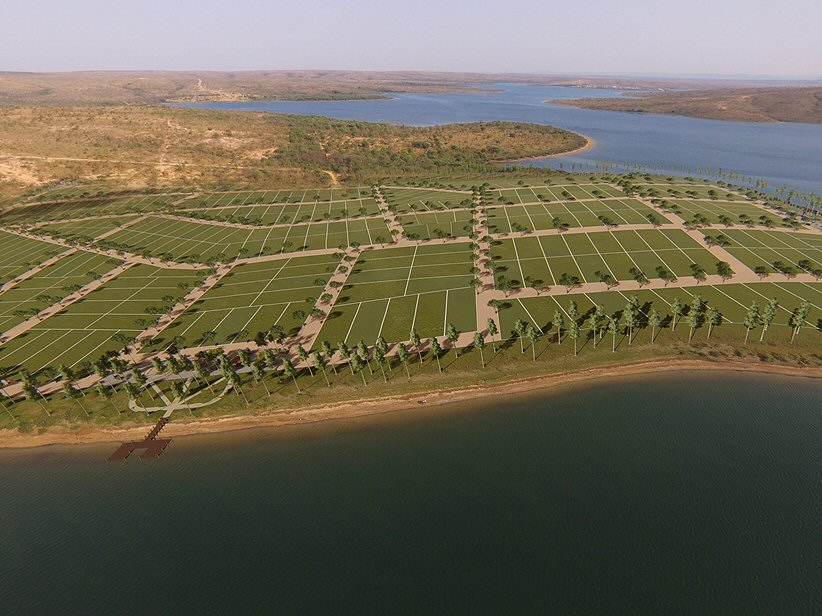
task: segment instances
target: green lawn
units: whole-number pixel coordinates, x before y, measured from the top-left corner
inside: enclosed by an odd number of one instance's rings
[[[13,369],[26,368],[33,373],[47,367],[55,368],[62,363],[76,367],[83,362],[97,360],[104,352],[121,348],[111,337],[119,333],[134,336],[145,328],[156,316],[146,310],[170,309],[186,292],[180,285],[194,286],[202,279],[202,272],[157,268],[139,264],[130,268],[81,300],[70,305],[63,311],[47,319],[24,334],[0,346],[0,366]]]
[[[371,345],[381,334],[389,341],[407,340],[412,327],[416,327],[421,336],[443,335],[449,322],[462,331],[476,330],[476,304],[474,291],[469,287],[471,262],[471,251],[466,243],[453,244],[371,250],[363,252],[356,264],[318,339],[327,340],[333,344],[343,340],[352,345],[362,339]]]
[[[568,233],[544,236],[497,240],[492,248],[492,256],[499,269],[496,274],[498,282],[501,275],[523,284],[527,277],[551,286],[559,284],[562,273],[577,277],[581,283],[600,281],[597,272],[608,274],[615,280],[632,280],[631,268],[639,269],[649,278],[657,277],[656,267],[662,266],[677,276],[691,275],[690,265],[697,262],[706,272],[713,273],[717,259],[683,231],[676,229],[648,229],[636,231],[609,231],[586,233]]]
[[[774,272],[773,263],[778,262],[791,267],[797,272],[801,271],[796,264],[801,261],[810,261],[812,268],[822,268],[822,235],[807,234],[792,232],[743,229],[724,229],[720,232],[731,240],[731,245],[726,249],[732,254],[752,269],[758,266],[765,266],[769,272]]]
[[[0,253],[0,284],[4,283],[27,271],[47,259],[66,250],[62,247],[48,242],[22,237],[0,230],[0,245],[2,249]]]
[[[323,223],[299,224],[257,229],[235,228],[218,225],[151,217],[107,238],[107,244],[115,246],[121,246],[138,253],[146,252],[157,257],[167,256],[174,260],[189,260],[205,262],[213,258],[223,261],[229,261],[239,257],[251,257],[282,252],[296,252],[304,250],[330,249],[354,243],[367,244],[378,243],[377,237],[389,240],[391,236],[382,217]]]
[[[294,312],[300,310],[308,314],[338,262],[333,256],[294,257],[260,263],[235,266],[222,280],[169,326],[158,338],[154,347],[163,349],[174,337],[182,337],[186,346],[202,344],[220,344],[253,339],[258,331],[269,331],[274,324],[280,325],[286,333],[294,333],[306,320],[294,316]],[[216,332],[213,338],[203,339],[204,332]]]
[[[13,288],[0,294],[0,332],[6,331],[29,318],[38,312],[64,298],[76,289],[93,281],[96,275],[103,275],[123,262],[94,253],[79,251],[61,259],[37,274],[21,282]]]

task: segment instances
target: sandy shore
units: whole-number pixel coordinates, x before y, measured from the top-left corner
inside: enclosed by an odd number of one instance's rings
[[[372,398],[310,408],[284,409],[271,414],[230,416],[220,418],[193,420],[182,418],[169,424],[162,433],[164,437],[200,434],[213,434],[253,428],[265,428],[391,413],[420,408],[423,399],[427,408],[458,402],[488,400],[526,393],[545,392],[604,378],[625,377],[688,370],[718,372],[749,372],[801,377],[822,378],[822,369],[775,365],[763,365],[740,363],[716,363],[708,361],[671,359],[613,366],[604,366],[576,372],[560,373],[473,387],[381,398]],[[60,444],[85,444],[142,439],[149,428],[145,424],[140,426],[105,429],[91,427],[75,430],[55,428],[42,434],[26,434],[11,430],[0,430],[0,448],[26,448]]]
[[[536,156],[504,160],[495,160],[490,162],[496,164],[508,164],[520,162],[525,162],[549,158],[561,157],[579,153],[593,148],[597,144],[596,140],[581,133],[575,133],[586,139],[586,144],[578,148],[553,154],[547,154]]]

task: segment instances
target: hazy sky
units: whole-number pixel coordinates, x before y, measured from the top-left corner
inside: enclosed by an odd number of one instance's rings
[[[230,70],[315,68],[389,70],[407,69],[497,72],[705,74],[733,74],[822,77],[822,0],[610,0],[496,0],[268,0],[1,0],[0,5],[0,70],[31,71],[111,69]]]

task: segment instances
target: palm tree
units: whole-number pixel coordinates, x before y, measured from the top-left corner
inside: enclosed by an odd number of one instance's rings
[[[320,369],[326,381],[328,387],[330,387],[330,383],[327,376],[325,369],[325,360],[322,354],[319,350],[315,350],[312,355],[315,366]]]
[[[796,336],[800,331],[801,326],[803,325],[810,311],[810,303],[807,301],[803,301],[799,308],[793,311],[789,323],[792,328],[791,343],[792,345]]]
[[[384,369],[384,365],[389,362],[388,361],[386,356],[379,348],[375,348],[375,358],[381,370],[384,381],[387,385],[387,377]]]
[[[609,317],[608,330],[612,337],[612,352],[616,352],[616,337],[619,332],[619,320],[615,315]]]
[[[557,343],[561,345],[561,334],[562,330],[565,326],[564,319],[561,312],[557,310],[555,313],[552,323],[557,331]]]
[[[487,328],[489,334],[492,338],[498,334],[498,329],[496,324],[493,318],[488,318],[487,323]],[[496,341],[493,341],[493,348],[495,354],[497,352],[497,348]]]
[[[299,386],[296,379],[296,374],[297,372],[292,362],[286,357],[283,362],[283,370],[285,375],[291,377],[298,392],[301,393]]]
[[[713,306],[709,306],[707,313],[707,318],[709,326],[706,340],[707,339],[709,340],[712,333],[714,327],[719,326],[722,322],[723,318],[719,310]]]
[[[695,330],[702,324],[704,309],[704,303],[700,295],[695,295],[692,300],[688,314],[689,332],[689,344],[691,343]]]
[[[185,395],[185,382],[181,380],[174,380],[171,384],[176,399],[179,399],[189,412],[193,416],[193,412],[188,404]]]
[[[762,342],[767,331],[774,319],[779,306],[779,301],[774,297],[768,304],[765,309],[761,319],[763,326],[759,341]]]
[[[601,340],[604,334],[604,325],[606,321],[608,316],[604,305],[600,304],[596,306],[594,314],[595,314],[599,323],[599,339]]]
[[[452,323],[449,323],[446,329],[446,338],[456,350],[457,357],[459,357],[460,353],[459,349],[457,349],[456,344],[458,340],[460,333]]]
[[[75,400],[86,415],[89,416],[89,413],[80,400],[83,394],[76,388],[70,380],[65,380],[62,385],[64,395],[66,399],[71,399]]]
[[[423,361],[422,356],[421,343],[421,339],[416,329],[412,329],[410,333],[410,341],[418,353],[420,363],[424,362]]]
[[[671,306],[672,315],[672,332],[674,331],[677,323],[677,318],[682,316],[684,312],[684,306],[678,297],[675,297]]]
[[[104,399],[108,401],[117,412],[119,415],[121,412],[117,406],[113,403],[111,391],[107,388],[101,383],[98,383],[95,388],[96,391],[99,397]]]
[[[474,333],[474,347],[480,351],[481,357],[482,368],[485,369],[484,354],[484,349],[486,345],[485,341],[480,331]]]
[[[442,371],[440,360],[440,355],[442,351],[442,347],[436,337],[431,337],[429,341],[429,347],[430,351],[433,355],[437,362],[439,372],[443,372]]]
[[[324,340],[321,344],[321,350],[324,355],[329,358],[333,370],[336,376],[337,372],[336,367],[333,361],[333,357],[334,351],[330,343]]]
[[[353,353],[351,359],[351,365],[354,372],[360,373],[364,384],[364,386],[368,386],[364,374],[364,364],[358,353]]]
[[[661,328],[662,320],[660,313],[656,309],[652,309],[649,315],[649,323],[652,328],[652,335],[651,342],[654,343],[655,341],[657,328]]]
[[[341,358],[348,359],[348,363],[351,370],[352,376],[354,373],[354,369],[351,363],[352,352],[348,346],[345,342],[342,341],[338,343],[338,351],[341,357]]]
[[[410,354],[405,344],[400,342],[397,348],[397,355],[398,359],[402,362],[404,366],[409,380],[411,379],[410,370],[409,372],[408,363],[410,356]]]
[[[527,331],[528,325],[521,319],[516,319],[514,326],[514,330],[518,337],[520,343],[521,349],[521,353],[524,353],[524,349],[523,338]]]
[[[305,348],[301,345],[297,345],[296,352],[301,361],[304,362],[309,371],[311,376],[314,377],[314,373],[309,363],[308,364],[309,355]]]
[[[253,377],[257,383],[262,382],[266,391],[268,396],[270,397],[271,393],[267,386],[264,379],[266,375],[262,358],[258,356],[257,360],[252,363],[251,369]]]
[[[387,356],[389,351],[389,346],[386,340],[383,336],[379,336],[375,343],[375,348],[385,355]],[[387,364],[390,372],[392,370],[391,363],[389,360]]]
[[[574,356],[577,356],[578,352],[578,340],[580,336],[581,330],[579,323],[575,320],[571,320],[570,325],[568,331],[568,335],[574,342]]]
[[[356,354],[358,354],[361,360],[365,362],[369,369],[370,375],[373,375],[373,371],[370,365],[370,355],[368,347],[362,339],[357,343],[356,350]]]
[[[535,348],[536,350],[536,344],[538,340],[541,336],[542,332],[529,323],[526,329],[525,334],[531,342],[532,354],[532,361],[536,361]]]
[[[230,369],[226,375],[227,380],[229,384],[236,393],[240,394],[244,401],[247,406],[250,404],[242,389],[242,380],[240,376],[233,368],[231,365]]]
[[[756,327],[759,323],[761,314],[760,309],[760,305],[755,299],[748,309],[743,324],[746,328],[746,332],[744,344],[747,344],[750,331]]]

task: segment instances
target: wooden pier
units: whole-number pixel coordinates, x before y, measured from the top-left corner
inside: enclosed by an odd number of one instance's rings
[[[125,461],[134,451],[144,450],[140,457],[141,459],[156,458],[160,456],[171,441],[171,439],[158,439],[157,437],[164,426],[168,423],[169,417],[164,415],[149,432],[144,440],[140,441],[124,442],[111,456],[107,457],[107,461]]]

